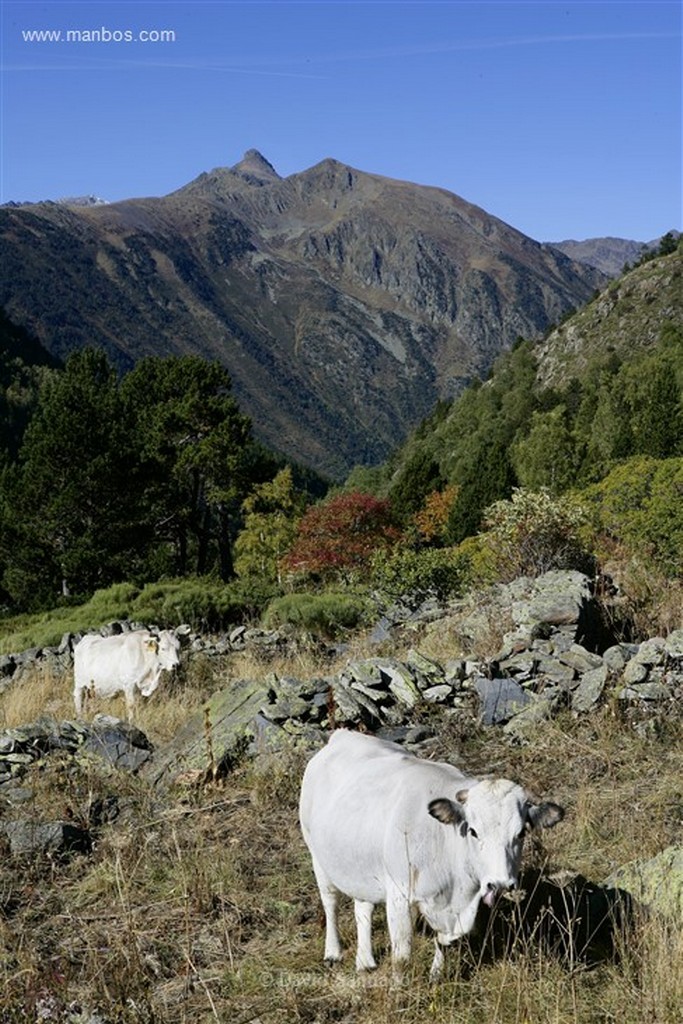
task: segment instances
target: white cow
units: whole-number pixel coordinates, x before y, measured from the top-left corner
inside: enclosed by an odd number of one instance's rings
[[[392,742],[344,730],[335,730],[326,746],[311,759],[304,774],[300,800],[300,823],[309,850],[326,917],[325,960],[336,961],[342,958],[336,923],[336,904],[338,892],[354,898],[357,933],[356,969],[365,970],[375,968],[371,939],[371,916],[375,904],[385,902],[393,962],[398,966],[410,957],[412,938],[412,907],[417,907],[437,935],[431,977],[439,976],[443,963],[443,946],[472,931],[480,901],[492,906],[498,894],[517,884],[524,836],[528,828],[551,827],[562,819],[564,811],[554,803],[534,803],[522,787],[510,781],[469,778],[449,764],[419,759]]]
[[[132,717],[136,688],[144,697],[151,695],[157,687],[163,670],[171,671],[179,665],[180,641],[169,631],[162,631],[156,636],[145,629],[106,637],[91,634],[83,637],[74,649],[74,699],[76,715],[81,715],[85,692],[92,692],[98,696],[111,697],[122,691],[125,696],[128,718]]]

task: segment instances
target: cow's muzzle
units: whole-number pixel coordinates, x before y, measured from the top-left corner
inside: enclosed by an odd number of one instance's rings
[[[503,894],[508,892],[516,887],[516,880],[510,880],[505,882],[488,882],[483,890],[481,894],[484,904],[489,907],[493,907],[499,897]]]

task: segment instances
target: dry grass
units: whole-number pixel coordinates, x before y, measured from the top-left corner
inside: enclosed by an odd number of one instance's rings
[[[297,826],[296,803],[304,758],[299,750],[260,759],[207,790],[154,793],[145,781],[87,761],[54,761],[31,770],[32,812],[39,820],[59,814],[87,822],[98,798],[117,797],[119,818],[98,828],[93,854],[63,860],[14,861],[0,856],[0,1021],[78,1021],[78,1007],[117,1024],[399,1024],[679,1024],[683,1002],[683,940],[679,931],[659,919],[644,919],[624,942],[620,958],[589,970],[579,965],[571,969],[531,941],[519,944],[512,954],[492,961],[465,947],[452,952],[449,974],[439,986],[427,983],[432,940],[418,934],[414,959],[400,984],[392,975],[380,910],[377,930],[378,972],[358,978],[353,969],[354,928],[350,906],[343,907],[341,931],[348,952],[344,963],[332,971],[321,964],[323,933],[312,869]],[[627,860],[651,855],[679,839],[683,814],[683,732],[679,722],[663,723],[656,737],[645,741],[609,706],[585,721],[562,717],[540,729],[533,747],[511,747],[500,733],[429,717],[438,728],[437,757],[448,757],[472,771],[505,774],[566,805],[568,820],[527,850],[529,864],[573,869],[596,881]],[[279,672],[292,675],[329,674],[336,666],[319,664],[313,655],[267,664],[245,657],[228,659],[218,676],[198,662],[191,674],[139,706],[138,724],[158,743],[213,689],[237,678]],[[36,676],[0,697],[0,722],[21,725],[49,707],[56,718],[72,715],[70,680]],[[25,807],[0,809],[3,817],[25,813]]]

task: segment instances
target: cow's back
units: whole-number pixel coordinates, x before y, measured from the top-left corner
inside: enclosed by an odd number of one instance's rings
[[[327,746],[310,761],[304,774],[300,804],[300,816],[303,834],[311,852],[334,884],[342,891],[357,898],[378,901],[384,898],[384,880],[389,872],[401,873],[414,863],[424,836],[441,846],[441,827],[428,813],[429,800],[444,796],[454,797],[456,790],[471,781],[450,765],[418,759],[395,744],[339,729],[332,736]]]
[[[97,687],[123,682],[140,671],[144,662],[144,644],[149,634],[138,632],[131,632],[107,637],[89,635],[83,638],[74,649],[74,680],[76,686],[87,687],[93,684]]]

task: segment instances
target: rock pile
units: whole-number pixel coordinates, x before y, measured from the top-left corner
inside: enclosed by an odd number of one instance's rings
[[[280,652],[296,641],[286,630],[271,630],[255,627],[237,626],[227,633],[217,636],[203,636],[193,631],[189,625],[183,624],[172,630],[180,639],[186,658],[201,656],[212,658],[224,657],[238,651],[253,651],[265,658]],[[20,682],[25,675],[39,668],[57,675],[71,671],[73,664],[73,650],[83,633],[64,633],[59,645],[32,648],[18,653],[0,655],[0,694],[9,686]],[[127,620],[119,620],[109,624],[98,631],[102,637],[138,629],[150,629],[155,632],[156,627]]]
[[[17,856],[42,854],[59,855],[76,852],[88,852],[92,843],[91,826],[111,815],[111,808],[91,807],[87,826],[72,821],[50,820],[39,821],[20,812],[22,808],[31,804],[33,790],[25,784],[30,769],[57,755],[71,759],[92,756],[120,769],[136,771],[152,757],[153,746],[145,735],[132,725],[107,715],[96,715],[91,725],[70,721],[57,722],[48,718],[0,733],[0,800],[4,806],[20,809],[18,814],[0,822],[0,836],[7,841],[10,853]]]

